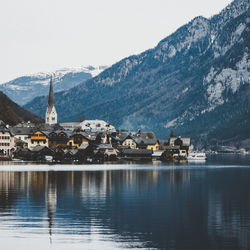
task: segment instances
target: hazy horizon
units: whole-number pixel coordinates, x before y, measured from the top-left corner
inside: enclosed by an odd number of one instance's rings
[[[192,0],[185,2],[179,0],[175,1],[157,0],[118,1],[112,0],[102,1],[98,0],[88,1],[74,0],[70,1],[64,0],[46,0],[42,1],[28,0],[19,0],[2,2],[0,10],[0,24],[2,35],[0,43],[1,52],[0,63],[2,70],[0,84],[24,75],[52,71],[62,68],[92,65],[96,66],[103,65],[111,65],[128,56],[140,53],[157,45],[158,42],[195,17],[202,16],[208,18],[218,13],[229,4],[231,0],[204,1]]]

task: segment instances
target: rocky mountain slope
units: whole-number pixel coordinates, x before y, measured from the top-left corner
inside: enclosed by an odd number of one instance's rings
[[[0,120],[2,120],[5,124],[14,125],[15,125],[23,121],[41,122],[42,121],[40,118],[29,111],[21,107],[8,98],[7,96],[0,91]]]
[[[141,54],[132,56],[124,59],[104,71],[99,75],[67,91],[55,94],[56,105],[60,121],[74,120],[81,114],[85,114],[88,119],[103,119],[120,128],[154,130],[158,137],[163,139],[168,137],[170,130],[174,130],[176,134],[195,137],[197,140],[239,138],[250,137],[249,115],[250,111],[250,61],[249,57],[250,35],[250,12],[249,8],[250,0],[235,0],[220,13],[209,19],[202,17],[197,17],[160,42],[155,48],[148,50]],[[40,115],[44,115],[46,106],[46,96],[32,101],[25,107]]]
[[[20,105],[23,105],[32,100],[34,97],[46,95],[48,94],[48,86],[51,75],[53,76],[54,88],[55,92],[57,92],[70,89],[80,83],[93,77],[97,75],[101,72],[107,67],[103,66],[95,67],[91,66],[86,67],[70,68],[59,69],[54,72],[48,73],[41,73],[30,75],[20,77],[8,82],[0,85],[0,91],[3,92]]]

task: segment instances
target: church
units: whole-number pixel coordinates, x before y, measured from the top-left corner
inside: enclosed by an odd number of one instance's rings
[[[52,125],[57,124],[57,114],[56,109],[54,103],[54,96],[53,89],[52,78],[51,76],[50,83],[50,87],[48,101],[48,105],[46,111],[45,123],[49,125]]]

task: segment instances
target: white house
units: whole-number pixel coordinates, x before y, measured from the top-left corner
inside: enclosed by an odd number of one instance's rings
[[[82,122],[81,121],[80,126],[81,128],[86,131],[97,132],[105,132],[107,131],[112,132],[116,132],[116,131],[115,127],[106,122],[102,120],[86,120]]]

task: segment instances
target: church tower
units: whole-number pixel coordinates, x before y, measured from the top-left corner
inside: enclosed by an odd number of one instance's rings
[[[50,87],[48,101],[48,105],[46,111],[45,123],[50,125],[55,124],[57,124],[57,114],[56,109],[54,103],[53,84],[52,86],[52,78],[51,76],[50,83]]]

